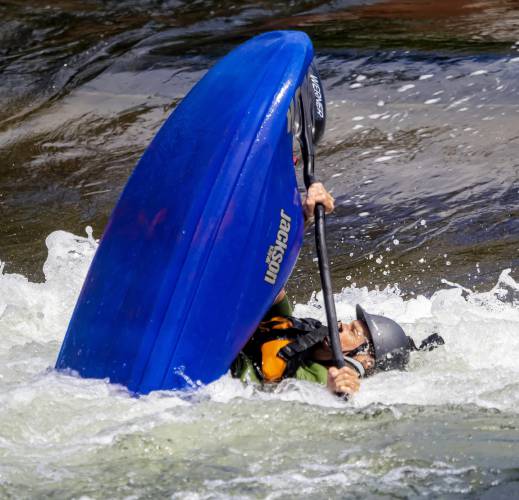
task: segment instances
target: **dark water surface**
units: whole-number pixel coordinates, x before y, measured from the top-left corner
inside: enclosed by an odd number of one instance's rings
[[[501,269],[518,266],[519,124],[517,89],[519,46],[519,11],[510,0],[441,2],[409,1],[384,2],[341,1],[274,2],[178,1],[162,2],[0,2],[0,204],[1,208],[0,255],[7,269],[41,280],[41,265],[46,255],[43,239],[56,228],[81,233],[89,223],[99,237],[121,189],[148,142],[175,105],[214,62],[236,44],[257,33],[271,29],[304,29],[313,38],[329,103],[329,126],[320,153],[319,173],[340,203],[330,222],[330,241],[337,290],[355,281],[359,285],[398,283],[405,291],[434,291],[443,276],[470,286],[494,283]],[[302,299],[319,286],[309,246],[292,280],[292,294]],[[311,270],[312,279],[302,279]],[[383,265],[375,263],[382,254]]]
[[[275,1],[58,1],[50,2],[0,1],[0,260],[0,327],[0,497],[13,498],[404,498],[516,498],[519,494],[519,283],[519,5],[513,0]],[[335,288],[339,317],[348,318],[356,301],[398,320],[417,341],[434,330],[446,338],[445,346],[431,353],[414,353],[408,371],[379,374],[362,382],[362,391],[349,403],[341,402],[313,383],[286,381],[268,393],[225,377],[199,391],[192,401],[167,392],[137,399],[104,381],[79,379],[51,370],[79,289],[96,246],[92,238],[76,238],[58,229],[81,235],[90,224],[99,238],[122,188],[145,147],[175,106],[215,61],[245,39],[271,29],[302,29],[313,38],[328,100],[328,128],[319,150],[317,172],[336,198],[337,209],[328,219],[328,236]],[[298,303],[296,314],[323,318],[323,312],[309,296],[320,287],[310,232],[288,289]],[[474,290],[447,289],[442,278]]]

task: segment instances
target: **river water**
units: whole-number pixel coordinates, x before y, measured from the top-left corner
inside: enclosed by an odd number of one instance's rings
[[[84,2],[60,0],[53,3],[0,1],[0,453],[0,496],[22,498],[235,498],[372,497],[513,498],[519,494],[519,257],[519,10],[512,0],[408,1],[212,1]],[[313,39],[328,101],[329,126],[319,150],[317,172],[336,198],[337,210],[328,219],[328,237],[339,318],[351,319],[355,302],[399,321],[416,341],[435,331],[445,337],[446,345],[430,353],[413,354],[409,371],[380,374],[364,381],[359,395],[345,403],[311,383],[286,381],[270,391],[259,391],[227,376],[189,396],[165,392],[134,399],[123,388],[54,372],[53,365],[79,290],[111,210],[138,157],[176,104],[215,61],[244,39],[270,29],[304,29]],[[298,314],[324,318],[312,239],[311,233],[288,286]]]

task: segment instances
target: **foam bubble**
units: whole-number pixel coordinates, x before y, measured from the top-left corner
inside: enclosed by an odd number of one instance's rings
[[[404,92],[411,89],[415,87],[415,85],[413,84],[406,84],[402,86],[396,91],[400,92]]]

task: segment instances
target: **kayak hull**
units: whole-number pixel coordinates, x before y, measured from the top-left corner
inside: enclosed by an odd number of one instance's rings
[[[289,108],[313,58],[313,48],[307,36],[300,32],[272,32],[259,36],[240,46],[216,64],[183,100],[161,128],[137,165],[121,195],[103,235],[72,316],[56,365],[57,369],[72,369],[84,377],[107,378],[139,394],[161,389],[184,389],[214,381],[227,371],[232,361],[251,335],[290,275],[302,244],[303,218],[292,158],[293,138],[288,120]]]

